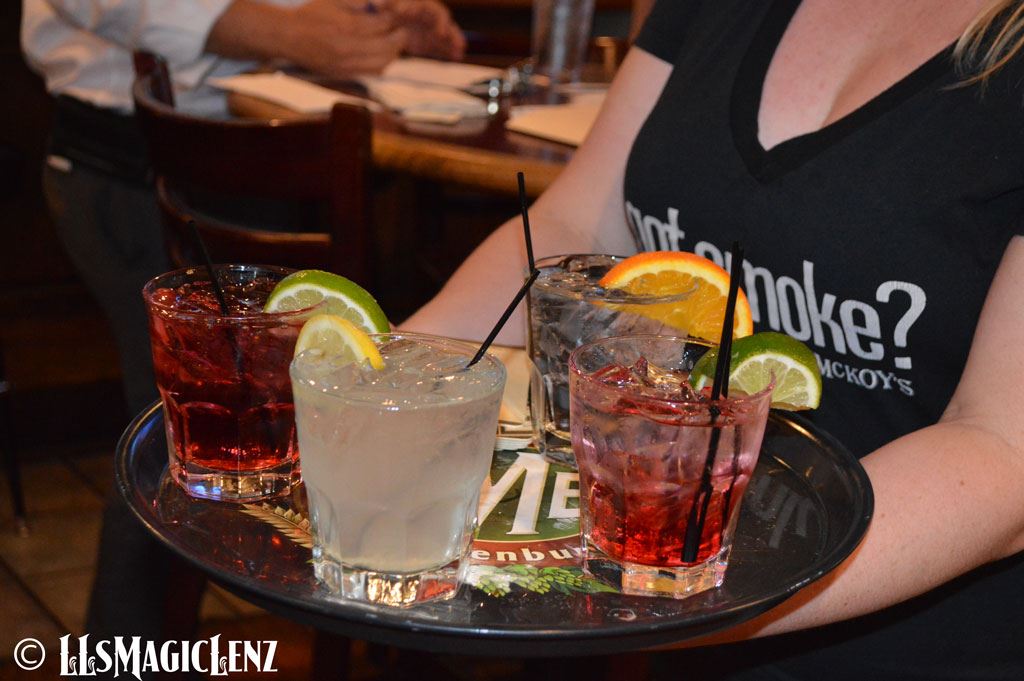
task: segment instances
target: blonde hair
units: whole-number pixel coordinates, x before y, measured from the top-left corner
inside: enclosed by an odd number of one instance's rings
[[[961,85],[982,84],[1017,55],[1024,47],[1024,0],[996,0],[974,18],[959,38],[954,48],[954,57],[957,67],[964,76]]]

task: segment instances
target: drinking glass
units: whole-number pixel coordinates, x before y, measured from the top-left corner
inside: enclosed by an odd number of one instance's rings
[[[566,465],[575,466],[570,443],[569,382],[568,359],[571,351],[587,342],[608,336],[638,334],[686,335],[685,323],[672,316],[676,309],[690,295],[690,291],[670,296],[639,296],[600,287],[597,282],[624,257],[594,254],[548,256],[536,261],[540,273],[527,298],[528,315],[527,350],[533,364],[530,392],[531,417],[534,428],[534,443],[547,458]]]
[[[170,475],[192,496],[216,500],[249,501],[287,494],[298,477],[298,456],[288,367],[301,326],[313,310],[267,314],[262,309],[275,284],[291,271],[284,268],[243,265],[220,265],[215,268],[229,310],[227,315],[221,310],[206,268],[188,268],[167,273],[150,280],[144,287],[156,381],[162,399],[168,446]]]
[[[393,333],[371,335],[383,358],[385,367],[379,371],[363,363],[342,364],[313,349],[297,355],[291,366],[300,448],[314,544],[314,573],[332,596],[391,606],[406,606],[427,600],[451,598],[465,575],[481,485],[489,470],[494,449],[499,409],[506,376],[503,364],[489,354],[467,369],[467,362],[477,350],[472,345],[421,334]]]
[[[586,50],[591,31],[595,0],[533,0],[532,38],[532,74],[546,77],[550,85],[578,81],[586,57]]]
[[[585,569],[618,585],[625,594],[662,595],[680,598],[722,585],[742,498],[756,464],[768,416],[773,384],[753,396],[733,392],[714,402],[707,393],[692,392],[686,379],[695,362],[711,346],[706,341],[668,336],[634,336],[602,339],[576,349],[570,357],[572,440],[580,475],[581,535]]]

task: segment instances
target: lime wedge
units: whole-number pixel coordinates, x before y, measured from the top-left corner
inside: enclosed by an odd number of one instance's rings
[[[356,283],[342,276],[319,270],[301,270],[288,275],[278,283],[269,296],[264,308],[264,312],[284,312],[305,309],[326,301],[321,311],[346,319],[362,330],[368,332],[387,332],[390,327],[386,316],[372,295]]]
[[[731,353],[729,385],[730,389],[752,394],[765,390],[774,374],[775,384],[771,399],[771,407],[787,410],[802,410],[817,408],[821,399],[822,380],[815,355],[805,344],[787,335],[774,332],[761,332],[746,337],[734,339]],[[712,348],[700,359],[691,371],[690,384],[698,391],[712,385],[715,366],[718,354],[716,348]]]
[[[350,321],[339,316],[330,314],[319,314],[310,318],[301,329],[295,346],[295,355],[308,350],[316,350],[324,357],[344,363],[368,361],[374,369],[384,369],[384,362],[373,340],[363,331]]]

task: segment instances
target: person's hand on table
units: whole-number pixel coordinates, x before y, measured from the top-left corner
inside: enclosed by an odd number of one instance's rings
[[[407,29],[408,38],[405,50],[411,55],[451,60],[462,60],[466,47],[466,40],[461,30],[452,18],[446,6],[437,0],[392,0],[385,5],[386,11],[394,17],[397,26]]]
[[[367,4],[343,0],[311,0],[292,9],[292,29],[285,56],[291,61],[316,73],[342,78],[361,73],[377,73],[398,56],[409,42],[410,33],[397,19],[396,15],[388,11],[366,11]]]
[[[395,14],[370,4],[365,0],[311,0],[295,7],[281,7],[254,0],[234,0],[211,28],[205,48],[207,52],[238,59],[284,59],[317,74],[342,79],[361,74],[378,73],[406,49],[410,31],[398,21]]]
[[[342,79],[356,75],[378,73],[403,52],[418,56],[457,60],[465,54],[466,40],[445,6],[438,0],[311,0],[295,7],[282,7],[255,0],[233,0],[210,29],[204,51],[238,59],[284,59],[317,74]]]

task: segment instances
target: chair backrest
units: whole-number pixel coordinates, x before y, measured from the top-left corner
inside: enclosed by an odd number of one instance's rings
[[[169,89],[166,76],[157,70],[137,78],[133,90],[136,112],[148,143],[168,240],[168,254],[175,265],[195,264],[189,221],[194,220],[215,262],[240,261],[308,268],[325,268],[370,286],[372,256],[370,235],[371,119],[366,109],[338,104],[328,116],[297,120],[223,120],[193,116],[178,111],[166,100]],[[323,226],[313,233],[296,231],[292,225],[278,232],[210,218],[190,202],[197,195],[245,203],[246,199],[324,202]]]

